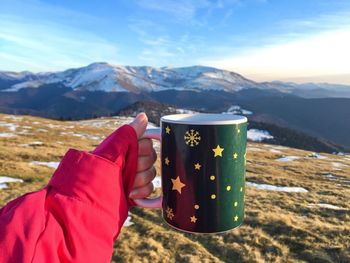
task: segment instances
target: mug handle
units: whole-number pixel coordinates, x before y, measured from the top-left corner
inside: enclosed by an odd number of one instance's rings
[[[157,196],[159,197],[153,198],[133,199],[136,204],[140,207],[145,208],[162,208],[162,196]],[[154,139],[160,141],[161,141],[161,129],[159,128],[147,128],[143,136],[140,138],[145,138]]]

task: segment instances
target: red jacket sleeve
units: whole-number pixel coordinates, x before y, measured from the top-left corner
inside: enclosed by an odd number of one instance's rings
[[[118,235],[123,224],[127,217],[128,209],[132,203],[127,197],[132,187],[137,165],[137,140],[136,135],[132,127],[125,125],[112,134],[107,151],[94,151],[94,154],[71,149],[66,154],[46,187],[36,192],[27,194],[12,201],[0,210],[0,262],[16,263],[25,262],[43,263],[48,262],[52,263],[59,262],[90,262],[97,263],[110,262],[112,254],[114,240]],[[103,156],[112,146],[114,157]]]

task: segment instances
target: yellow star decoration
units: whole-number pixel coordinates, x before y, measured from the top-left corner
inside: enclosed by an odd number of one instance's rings
[[[181,195],[181,191],[184,186],[185,188],[185,184],[183,184],[180,180],[179,176],[175,179],[171,179],[173,185],[172,190],[177,190]]]
[[[166,157],[164,162],[165,162],[166,165],[169,165],[170,161],[168,157]]]
[[[237,207],[238,203],[239,202],[234,202],[234,206]]]
[[[238,222],[238,218],[237,214],[234,218],[235,223],[237,220]]]
[[[193,206],[195,207],[194,208],[197,210],[198,210],[200,206],[197,204]]]
[[[170,134],[171,129],[169,128],[171,127],[167,126],[166,129],[165,129],[167,134]]]
[[[227,191],[230,191],[231,190],[231,186],[229,184],[226,188]]]
[[[194,166],[196,170],[200,170],[201,166],[199,163],[196,163]]]
[[[236,153],[233,154],[233,159],[237,159],[238,158],[238,154]]]
[[[191,216],[190,219],[192,223],[196,223],[197,219],[193,214],[192,218]]]
[[[214,194],[212,194],[211,197],[211,199],[216,199],[216,195]]]
[[[224,149],[225,148],[221,148],[218,144],[217,147],[213,149],[212,149],[214,153],[214,157],[220,156],[221,157],[222,157],[222,153]]]
[[[172,208],[168,207],[167,206],[166,212],[165,210],[167,218],[170,218],[168,219],[172,220],[174,216]]]
[[[213,175],[211,175],[210,178],[210,180],[214,181],[215,180],[215,176]]]

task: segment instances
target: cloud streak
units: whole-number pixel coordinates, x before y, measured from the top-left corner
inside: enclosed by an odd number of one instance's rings
[[[258,80],[289,79],[299,80],[312,79],[319,79],[319,81],[327,81],[333,75],[339,76],[338,83],[349,83],[349,77],[344,77],[350,75],[350,70],[349,66],[350,56],[349,48],[350,44],[350,18],[349,14],[345,12],[334,14],[320,16],[314,19],[304,20],[290,20],[282,23],[288,31],[282,34],[268,37],[264,40],[265,44],[260,46],[253,46],[238,50],[233,53],[228,52],[225,57],[215,58],[200,59],[198,63],[235,71]],[[303,31],[298,30],[303,26]],[[319,77],[324,75],[324,80]]]
[[[60,8],[56,9],[54,14],[52,7],[37,1],[30,1],[32,5],[28,7],[27,12],[34,12],[29,16],[24,17],[20,15],[26,5],[22,6],[15,15],[5,14],[9,10],[4,9],[0,16],[0,70],[23,70],[44,71],[65,69],[68,67],[79,67],[95,61],[103,61],[107,60],[116,63],[118,62],[118,48],[116,44],[92,33],[75,26],[75,23],[84,23],[85,19],[87,24],[99,20],[87,15]]]

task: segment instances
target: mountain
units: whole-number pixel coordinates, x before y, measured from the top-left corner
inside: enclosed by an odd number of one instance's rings
[[[44,73],[40,73],[30,78],[13,78],[12,86],[7,85],[3,91],[10,92],[14,92],[24,88],[37,88],[43,85],[56,83],[57,84],[62,84],[75,90],[115,92],[130,92],[135,93],[157,91],[172,89],[179,90],[219,90],[231,92],[239,90],[243,88],[260,88],[259,84],[247,79],[236,73],[218,69],[207,67],[196,66],[184,68],[154,68],[145,66],[141,67],[119,66],[113,66],[106,63],[94,63],[82,68],[70,69],[62,72]],[[9,78],[16,73],[10,72],[3,72],[0,79]]]
[[[350,97],[350,86],[328,84],[324,83],[318,84],[314,83],[298,84],[287,82],[276,81],[259,83],[245,78],[237,73],[210,67],[196,66],[177,68],[168,68],[170,67],[157,68],[145,66],[138,67],[126,66],[117,66],[102,62],[97,63],[93,63],[85,67],[66,70],[61,72],[47,72],[35,74],[28,72],[0,72],[0,91],[15,92],[25,88],[37,88],[49,84],[61,84],[74,90],[87,91],[126,92],[138,93],[143,92],[154,92],[166,90],[192,90],[197,91],[210,90],[230,92],[236,92],[245,89],[250,89],[273,90],[288,94],[311,98],[330,97]]]
[[[252,113],[248,118],[253,121],[267,123],[303,132],[350,148],[350,139],[347,135],[350,131],[350,123],[349,119],[350,105],[350,87],[340,85],[322,84],[301,84],[278,82],[266,82],[260,83],[247,79],[236,73],[210,67],[197,66],[177,68],[164,67],[164,68],[120,66],[114,66],[107,63],[94,63],[85,67],[66,70],[61,72],[47,72],[34,74],[29,72],[0,72],[0,112],[15,114],[27,114],[60,119],[77,119],[116,115],[129,106],[137,102],[148,102],[159,103],[181,108],[210,112],[225,112],[237,105]],[[162,116],[167,111],[161,111]],[[338,95],[342,98],[333,98]]]

